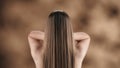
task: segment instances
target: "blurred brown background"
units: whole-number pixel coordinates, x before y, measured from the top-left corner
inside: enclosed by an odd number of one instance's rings
[[[91,37],[91,43],[86,57],[83,64],[83,68],[120,68],[120,0],[0,0],[0,68],[35,68],[35,67],[34,63],[30,54],[30,51],[27,39],[27,37],[30,31],[35,30],[39,30],[44,31],[45,24],[47,20],[47,15],[54,10],[59,9],[63,10],[68,13],[71,19],[72,24],[74,32],[76,32],[80,31],[88,33]]]

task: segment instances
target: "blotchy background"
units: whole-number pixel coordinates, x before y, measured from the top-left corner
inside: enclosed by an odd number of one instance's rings
[[[27,38],[29,33],[33,30],[39,30],[44,31],[45,27],[45,23],[47,22],[48,15],[54,10],[63,10],[68,13],[71,19],[72,24],[74,33],[75,32],[84,32],[88,33],[91,37],[91,41],[89,49],[84,61],[83,66],[82,68],[120,68],[120,0],[0,0],[0,68],[35,68],[35,66],[32,58],[30,54],[30,50]]]

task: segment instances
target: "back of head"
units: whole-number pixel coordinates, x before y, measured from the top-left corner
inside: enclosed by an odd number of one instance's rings
[[[44,68],[73,68],[74,66],[74,60],[73,49],[73,45],[72,32],[71,23],[69,21],[69,16],[64,12],[60,11],[56,11],[54,12],[53,12],[49,15],[48,20],[46,27],[46,34],[45,38],[46,37],[45,41],[46,45],[45,43],[46,48],[45,50],[43,62],[44,62]]]

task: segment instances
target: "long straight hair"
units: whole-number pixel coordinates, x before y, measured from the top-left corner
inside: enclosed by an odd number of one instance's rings
[[[69,21],[69,16],[64,12],[60,11],[56,11],[54,12],[53,12],[49,15],[48,20],[46,27],[45,38],[46,36],[45,41],[45,45],[46,47],[43,60],[43,67],[46,68],[74,68],[74,62],[73,47],[73,43],[72,32],[71,23]]]

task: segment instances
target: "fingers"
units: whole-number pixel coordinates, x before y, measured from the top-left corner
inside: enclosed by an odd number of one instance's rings
[[[40,31],[34,31],[30,32],[30,33],[28,37],[28,41],[30,46],[31,52],[33,54],[37,51],[41,49],[39,48],[42,48],[44,37],[44,33]]]
[[[83,40],[86,39],[90,39],[90,36],[87,34],[83,32],[77,32],[73,34],[73,39],[77,41]]]
[[[29,36],[35,39],[42,40],[44,40],[44,32],[38,31],[34,31],[30,32]]]

